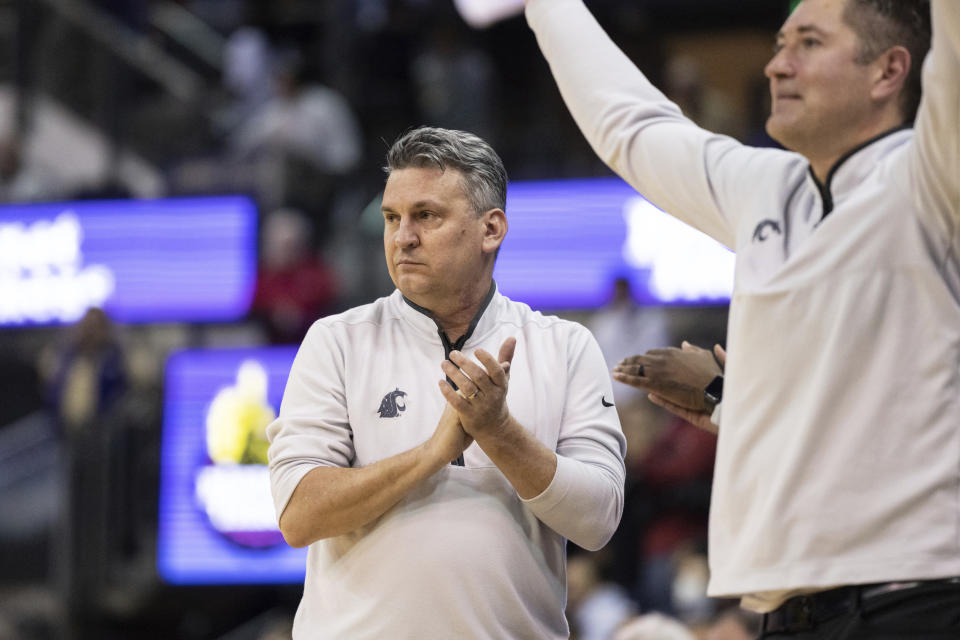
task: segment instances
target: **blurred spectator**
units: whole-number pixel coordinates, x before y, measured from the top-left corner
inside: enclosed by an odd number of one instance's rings
[[[52,537],[56,581],[67,610],[76,625],[91,612],[90,607],[103,583],[108,557],[108,545],[114,540],[114,532],[125,529],[125,519],[111,518],[109,496],[111,489],[112,455],[128,452],[116,450],[119,421],[117,416],[127,385],[124,355],[109,318],[101,309],[91,308],[76,325],[70,327],[66,342],[55,352],[46,351],[40,368],[47,372],[49,401],[64,436],[62,488],[62,511],[57,528]]]
[[[468,131],[488,140],[494,139],[495,129],[493,113],[495,72],[492,61],[484,51],[468,44],[468,34],[459,32],[452,22],[440,22],[433,27],[429,34],[426,47],[413,59],[411,74],[415,87],[416,98],[422,121],[428,125]]]
[[[253,304],[253,314],[263,321],[270,340],[275,343],[299,343],[312,323],[335,309],[337,300],[337,285],[335,272],[311,251],[311,227],[305,217],[295,210],[281,209],[270,214],[265,221],[262,234],[262,257]]]
[[[635,460],[628,476],[627,496],[629,511],[622,525],[627,540],[636,540],[639,547],[639,563],[636,596],[642,610],[656,610],[673,615],[682,612],[700,615],[694,598],[682,598],[675,601],[675,595],[687,596],[691,590],[684,584],[678,584],[682,589],[675,594],[674,587],[681,561],[689,549],[704,545],[705,540],[713,465],[716,448],[716,437],[677,418],[671,418],[640,458]],[[705,594],[705,581],[701,588]]]
[[[604,553],[590,553],[582,552],[570,557],[567,564],[567,614],[576,640],[608,640],[616,629],[637,612],[635,605],[630,599],[626,591],[618,584],[603,579],[601,565]]]
[[[22,143],[18,137],[12,136],[0,140],[0,202],[25,202],[54,199],[59,195],[60,187],[53,175],[39,167],[26,161]]]
[[[65,637],[64,631],[61,627],[62,614],[56,601],[49,593],[42,589],[34,587],[0,592],[0,640],[57,640]]]
[[[64,432],[71,434],[90,427],[98,417],[110,410],[126,389],[125,363],[119,342],[114,334],[112,324],[102,309],[90,308],[76,325],[71,328],[69,339],[57,352],[45,352],[40,370],[46,372],[47,384],[47,397]]]
[[[675,551],[672,557],[673,577],[671,588],[671,603],[676,616],[688,625],[697,625],[707,622],[714,611],[714,601],[707,597],[707,586],[709,578],[709,570],[707,558],[702,539],[697,539],[694,544],[688,544]]]
[[[247,25],[235,31],[227,39],[223,54],[223,83],[236,99],[221,116],[221,126],[226,129],[231,129],[251,117],[276,95],[273,77],[274,55],[267,37],[261,28]]]
[[[275,95],[257,109],[230,134],[230,142],[236,158],[242,162],[253,162],[256,187],[261,206],[269,209],[286,205],[300,206],[312,211],[323,211],[329,206],[335,178],[347,174],[358,165],[363,149],[361,131],[353,111],[344,97],[333,89],[317,84],[304,84],[300,63],[294,59],[278,65],[274,76]]]
[[[666,312],[662,308],[642,307],[636,303],[632,296],[629,279],[620,275],[613,281],[610,301],[606,306],[596,311],[588,323],[589,327],[597,340],[609,369],[613,369],[622,359],[631,355],[643,353],[652,348],[657,348],[670,343]],[[643,392],[623,384],[614,383],[615,399],[621,406],[646,396]]]
[[[708,85],[704,80],[700,66],[696,59],[687,55],[678,55],[668,60],[665,71],[664,93],[681,108],[683,113],[701,127],[710,131],[731,136],[740,139],[744,133],[744,129],[730,100],[724,93]]]
[[[753,612],[745,610],[735,604],[721,611],[716,617],[707,630],[704,640],[754,640],[760,631],[761,616]]]
[[[637,617],[622,627],[613,635],[612,640],[696,640],[695,636],[679,621],[659,613],[651,613]]]

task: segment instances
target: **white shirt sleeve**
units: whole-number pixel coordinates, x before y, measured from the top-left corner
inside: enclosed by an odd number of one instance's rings
[[[577,124],[600,158],[655,205],[735,250],[735,231],[746,196],[755,196],[757,184],[779,184],[795,172],[799,156],[782,150],[749,148],[728,137],[705,131],[683,116],[680,109],[651,84],[628,57],[610,39],[580,0],[528,0],[526,16],[566,103]]]
[[[944,55],[951,59],[955,70],[960,61],[960,5],[952,0],[933,0],[933,14],[935,39],[938,47],[942,45]],[[953,87],[956,91],[956,83]]]
[[[352,434],[347,414],[342,350],[327,326],[317,322],[309,331],[298,352],[291,369],[278,417],[266,430],[271,445],[268,452],[272,495],[278,521],[300,480],[312,469],[318,466],[350,467],[354,458]]]
[[[612,382],[599,347],[593,337],[585,328],[577,326],[577,331],[570,341],[568,356],[569,375],[565,395],[565,404],[557,449],[557,470],[549,486],[539,495],[524,501],[540,520],[562,535],[585,549],[596,550],[605,545],[618,526],[623,509],[624,495],[626,442],[620,426],[616,408],[612,404]]]
[[[918,209],[925,214],[932,216],[931,223],[943,226],[943,233],[956,241],[960,219],[960,2],[953,0],[934,0],[932,5],[933,17],[933,47],[924,64],[923,97],[916,121],[914,143],[909,161],[912,189]]]

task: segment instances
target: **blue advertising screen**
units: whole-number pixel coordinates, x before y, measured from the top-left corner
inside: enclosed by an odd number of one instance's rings
[[[248,312],[255,286],[257,217],[255,205],[249,198],[234,196],[148,200],[86,201],[0,206],[0,326],[70,323],[79,319],[89,307],[100,307],[118,322],[219,322],[240,319]]]
[[[296,351],[296,347],[262,347],[179,351],[171,355],[166,365],[164,412],[161,450],[157,563],[160,578],[173,585],[301,583],[305,576],[306,549],[293,549],[284,542],[278,528],[270,491],[266,454],[265,428],[276,415]]]
[[[634,298],[643,305],[711,305],[728,303],[732,291],[734,254],[704,234],[662,212],[618,177],[554,181],[514,182],[509,185],[506,209],[509,227],[494,274],[501,293],[539,309],[590,309],[607,304],[614,278],[624,276],[630,281]]]

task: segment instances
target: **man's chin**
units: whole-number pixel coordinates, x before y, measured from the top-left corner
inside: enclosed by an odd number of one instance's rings
[[[430,285],[423,278],[407,276],[402,276],[396,279],[395,284],[404,296],[410,300],[419,304],[423,300],[427,298],[431,289]]]
[[[782,118],[773,115],[768,118],[765,128],[768,135],[775,141],[787,149],[792,149],[791,142],[794,136],[790,136],[791,128]]]

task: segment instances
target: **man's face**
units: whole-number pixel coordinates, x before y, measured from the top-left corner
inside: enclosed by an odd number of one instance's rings
[[[843,19],[846,0],[804,0],[786,21],[777,37],[777,51],[764,70],[770,81],[772,101],[771,114],[767,122],[767,132],[786,147],[809,156],[815,156],[849,144],[847,138],[854,138],[871,105],[869,84],[871,67],[856,62],[860,42],[854,31]]]
[[[481,281],[489,255],[484,246],[485,218],[477,216],[462,187],[462,174],[455,169],[423,168],[407,168],[393,171],[386,182],[382,206],[384,221],[384,250],[389,273],[396,287],[411,300],[429,309],[435,310],[457,303]]]

